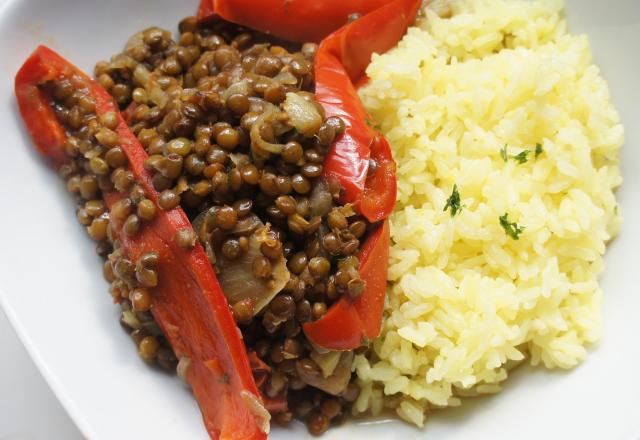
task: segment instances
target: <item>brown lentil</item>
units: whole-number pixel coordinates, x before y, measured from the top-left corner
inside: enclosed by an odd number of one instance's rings
[[[123,225],[123,230],[127,236],[131,237],[136,235],[140,228],[140,220],[138,216],[132,213],[126,220]]]
[[[151,295],[147,289],[143,288],[135,288],[130,294],[130,298],[133,309],[138,312],[145,312],[151,309]]]
[[[284,294],[280,294],[271,302],[270,306],[270,310],[276,315],[285,317],[292,316],[295,310],[295,303],[292,297]]]
[[[318,302],[313,304],[312,311],[312,315],[315,320],[319,319],[326,314],[327,310],[327,307],[325,303],[322,303]]]
[[[253,316],[253,305],[251,299],[241,300],[234,304],[232,309],[234,317],[237,322],[245,324],[250,322]]]
[[[228,150],[232,150],[237,147],[240,141],[240,136],[237,130],[230,128],[223,128],[216,136],[216,143],[223,148]]]
[[[254,258],[252,269],[253,267],[253,273],[256,277],[260,278],[265,279],[271,276],[272,267],[268,259],[261,255],[259,255]]]
[[[157,353],[159,348],[159,344],[157,339],[153,336],[145,336],[140,342],[138,348],[140,355],[145,361],[150,362],[155,359]]]
[[[354,222],[349,226],[349,231],[352,233],[355,238],[359,239],[364,235],[366,231],[366,227],[367,227],[365,222],[361,220],[358,220]]]
[[[135,179],[133,173],[129,171],[122,168],[117,168],[112,174],[112,180],[116,189],[121,192],[124,192],[131,188],[134,183]]]
[[[125,198],[118,201],[112,206],[110,216],[119,221],[124,221],[131,213],[133,209],[133,204],[131,200],[127,198]]]
[[[133,203],[136,204],[140,203],[140,202],[146,198],[146,194],[142,186],[138,184],[134,184],[131,188],[129,192],[129,196]]]
[[[340,249],[341,245],[340,240],[336,234],[332,233],[329,233],[323,236],[322,242],[323,248],[328,252],[332,254],[336,254]]]
[[[116,146],[119,141],[117,133],[109,128],[104,127],[99,130],[95,135],[96,140],[102,145],[107,148],[112,148]]]
[[[222,252],[225,258],[230,259],[228,260],[233,260],[237,259],[240,255],[242,251],[239,240],[234,238],[230,238],[225,241],[222,247]]]
[[[180,202],[180,198],[173,190],[166,189],[160,193],[158,200],[158,204],[161,209],[165,210],[169,210],[175,208]]]
[[[320,279],[324,278],[329,272],[331,268],[330,262],[326,258],[322,257],[314,257],[309,261],[308,266],[310,272],[315,278]]]
[[[142,266],[138,265],[135,271],[135,275],[138,282],[144,287],[153,287],[157,286],[158,282],[158,277],[156,271],[152,269]]]
[[[104,213],[106,209],[104,202],[101,200],[95,199],[97,200],[89,200],[84,204],[84,208],[87,214],[92,217],[97,217]]]
[[[329,213],[327,221],[330,228],[334,229],[338,229],[340,230],[348,228],[348,222],[345,216],[341,213],[339,209],[334,209]]]
[[[107,235],[107,227],[109,223],[109,219],[104,217],[100,217],[94,219],[88,227],[87,229],[90,236],[96,241],[101,241],[106,239]]]
[[[300,194],[306,194],[310,191],[311,187],[309,180],[301,174],[294,174],[291,179],[293,190]]]
[[[127,161],[127,157],[126,157],[122,148],[118,147],[114,147],[107,151],[105,155],[105,160],[108,166],[112,168],[117,168],[126,165]]]
[[[197,239],[196,235],[193,230],[194,229],[188,228],[184,228],[177,231],[175,236],[175,240],[178,245],[179,246],[184,249],[192,249],[195,245]]]
[[[156,214],[156,208],[153,202],[148,199],[144,199],[138,203],[137,208],[137,214],[139,218],[145,221],[149,221],[154,219]]]
[[[340,402],[337,398],[327,398],[323,400],[323,401],[320,407],[320,412],[324,415],[329,419],[332,419],[338,416],[341,412],[342,408]]]
[[[235,227],[237,222],[237,214],[233,207],[229,206],[223,206],[217,211],[216,218],[216,222],[219,227],[223,229],[229,230]]]
[[[297,252],[289,259],[288,263],[288,267],[291,272],[297,275],[301,273],[306,268],[307,264],[307,255],[303,252]]]
[[[192,148],[192,144],[190,140],[183,137],[179,137],[174,139],[167,143],[166,148],[169,154],[173,153],[182,156],[187,156],[190,152]]]

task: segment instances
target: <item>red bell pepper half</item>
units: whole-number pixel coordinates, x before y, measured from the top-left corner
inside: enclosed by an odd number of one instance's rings
[[[325,109],[326,116],[341,116],[347,127],[343,136],[337,140],[325,162],[325,173],[338,178],[345,189],[343,201],[355,204],[363,215],[372,222],[380,221],[388,217],[392,211],[396,200],[396,185],[395,166],[387,140],[368,125],[369,117],[357,95],[355,86],[365,78],[365,71],[373,53],[383,53],[394,47],[415,19],[421,0],[393,0],[343,27],[323,40],[316,55],[315,69],[316,97]],[[369,170],[372,163],[376,166],[376,170]]]
[[[228,21],[246,26],[290,41],[305,42],[319,42],[325,37],[347,23],[352,14],[363,15],[389,2],[391,0],[322,0],[318,1],[302,0],[260,0],[259,6],[255,0],[202,0],[198,12],[198,17],[202,22],[217,17]]]
[[[157,206],[158,194],[152,185],[151,176],[143,167],[147,154],[127,126],[111,96],[93,80],[50,49],[40,46],[27,60],[16,76],[15,91],[21,115],[32,138],[41,153],[57,167],[68,161],[61,146],[66,138],[65,129],[59,124],[51,107],[51,98],[40,86],[51,80],[68,79],[79,89],[85,90],[95,99],[97,116],[114,111],[118,116],[117,133],[135,179],[144,189],[147,197],[156,205],[157,214],[153,221],[147,224],[132,238],[125,235],[120,224],[113,225],[128,257],[135,262],[144,252],[155,251],[161,256],[157,268],[159,282],[157,287],[152,288],[152,312],[178,357],[189,357],[190,361],[186,376],[199,403],[207,429],[212,439],[265,439],[268,431],[268,415],[264,409],[253,377],[246,350],[225,298],[203,249],[198,242],[192,250],[184,250],[173,240],[178,230],[192,227],[180,206],[165,212]],[[112,192],[103,195],[109,207],[126,195]]]

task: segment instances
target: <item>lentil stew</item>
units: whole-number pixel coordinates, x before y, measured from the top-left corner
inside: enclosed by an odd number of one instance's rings
[[[132,35],[121,52],[95,65],[95,82],[45,46],[38,48],[16,76],[16,93],[23,118],[40,152],[51,161],[80,205],[75,216],[97,243],[97,252],[105,258],[103,273],[114,301],[122,308],[121,322],[146,362],[177,373],[192,386],[211,438],[266,438],[271,418],[285,426],[295,417],[306,421],[310,433],[319,434],[344,417],[346,407],[359,396],[351,375],[352,358],[379,334],[385,291],[389,241],[387,218],[395,200],[395,167],[384,138],[369,127],[355,91],[348,61],[334,47],[365,15],[319,44],[290,42],[217,18],[188,17],[180,21],[178,38],[155,26]],[[405,29],[416,12],[405,17]],[[401,0],[409,6],[420,2]],[[326,87],[332,80],[338,89]]]

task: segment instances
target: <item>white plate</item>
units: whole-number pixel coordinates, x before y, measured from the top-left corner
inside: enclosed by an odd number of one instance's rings
[[[165,0],[0,0],[0,301],[35,362],[85,436],[93,440],[130,439],[206,439],[198,409],[189,391],[175,378],[150,370],[139,360],[133,344],[119,326],[117,308],[112,305],[100,269],[100,263],[86,234],[74,219],[74,203],[65,192],[63,184],[37,157],[18,117],[13,96],[13,75],[37,44],[45,43],[90,72],[94,62],[118,51],[129,34],[154,23],[175,30],[178,19],[195,11],[197,1]],[[330,431],[325,439],[404,438],[468,439],[473,438],[510,439],[639,439],[640,435],[640,297],[637,278],[640,253],[640,58],[637,54],[640,41],[640,1],[570,0],[567,9],[572,30],[589,33],[596,59],[610,85],[627,130],[627,143],[621,154],[625,184],[618,194],[625,222],[621,236],[609,247],[603,284],[605,293],[605,335],[602,344],[592,349],[586,362],[569,374],[519,368],[499,396],[465,401],[464,406],[432,416],[424,432],[397,422],[352,424]],[[307,438],[306,431],[299,424],[290,430],[274,429],[272,439]]]

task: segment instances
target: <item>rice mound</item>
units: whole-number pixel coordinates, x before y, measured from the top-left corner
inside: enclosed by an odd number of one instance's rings
[[[391,407],[405,420],[422,427],[430,409],[460,405],[462,396],[498,392],[511,367],[523,361],[568,369],[585,359],[585,347],[600,338],[602,293],[598,283],[607,242],[616,235],[621,222],[613,190],[622,183],[617,154],[625,136],[606,84],[593,62],[587,37],[567,34],[562,1],[483,0],[435,1],[394,50],[382,56],[375,56],[367,71],[372,81],[360,91],[364,104],[390,142],[398,165],[398,205],[391,219],[392,239],[388,299],[382,333],[368,354],[357,356],[354,366],[362,391],[352,411],[377,413]],[[455,217],[443,210],[456,184],[463,208]],[[516,240],[508,235],[498,219],[504,215],[525,229]],[[526,155],[524,164],[513,157]]]

